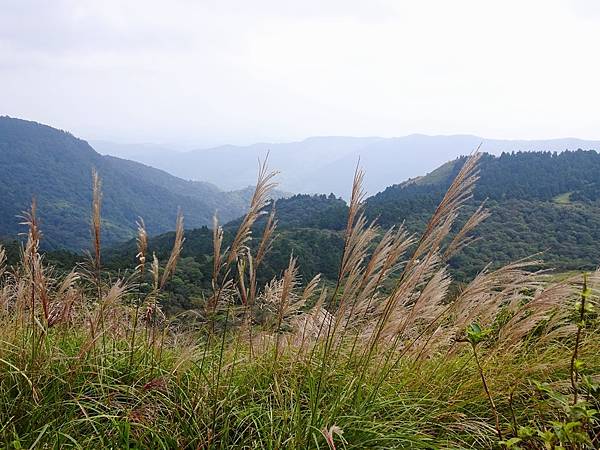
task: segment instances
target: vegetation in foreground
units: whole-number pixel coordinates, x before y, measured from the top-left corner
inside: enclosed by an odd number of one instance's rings
[[[252,228],[267,200],[274,178],[262,166],[252,203],[230,246],[223,248],[223,230],[215,223],[211,290],[197,309],[176,317],[163,316],[160,296],[175,271],[184,241],[182,216],[178,218],[173,250],[163,265],[147,251],[148,240],[143,221],[139,225],[137,267],[128,279],[115,279],[102,268],[100,182],[95,176],[92,212],[93,251],[88,264],[59,277],[39,254],[40,235],[34,204],[26,219],[29,230],[19,265],[9,268],[1,263],[0,429],[4,448],[477,448],[578,449],[599,447],[600,426],[598,422],[600,346],[596,337],[599,328],[596,312],[600,272],[554,280],[528,269],[539,262],[526,260],[482,272],[460,290],[453,289],[447,266],[449,258],[471,242],[470,233],[488,214],[481,207],[451,235],[460,208],[470,196],[475,182],[478,155],[472,155],[464,165],[419,238],[400,227],[384,232],[362,216],[362,172],[356,173],[337,280],[333,286],[321,284],[319,277],[301,282],[293,254],[283,275],[260,287],[256,280],[275,233],[276,218],[270,214],[257,245],[250,245]]]

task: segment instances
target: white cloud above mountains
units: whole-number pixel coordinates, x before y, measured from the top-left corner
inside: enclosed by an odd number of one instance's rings
[[[200,145],[298,139],[313,135],[368,135],[395,136],[416,132],[435,134],[467,133],[504,138],[546,138],[559,136],[600,137],[600,102],[598,46],[600,42],[600,8],[595,0],[543,0],[490,2],[473,0],[375,1],[342,0],[170,1],[0,0],[0,113],[41,121],[73,131],[85,137],[133,141],[178,142]]]

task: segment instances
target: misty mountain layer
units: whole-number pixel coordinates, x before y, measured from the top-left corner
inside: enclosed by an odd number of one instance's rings
[[[368,137],[364,138],[344,137],[313,137],[300,142],[271,144],[261,143],[245,146],[230,145],[184,152],[173,151],[163,147],[148,145],[121,145],[104,142],[93,143],[98,152],[133,159],[167,171],[185,179],[208,181],[228,190],[242,188],[255,183],[257,161],[269,152],[270,167],[281,171],[281,188],[286,191],[298,193],[333,193],[348,199],[353,172],[359,160],[367,175],[365,187],[369,194],[375,194],[389,186],[431,171],[445,162],[470,153],[481,144],[481,150],[493,154],[516,151],[558,151],[584,149],[600,150],[600,141],[587,141],[571,138],[547,140],[497,140],[468,135],[439,136],[414,135],[392,138]]]

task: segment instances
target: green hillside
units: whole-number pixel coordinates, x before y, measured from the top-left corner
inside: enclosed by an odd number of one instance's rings
[[[488,263],[499,264],[537,254],[547,263],[547,267],[562,270],[595,268],[600,260],[600,197],[600,155],[595,151],[579,151],[558,153],[542,152],[529,152],[505,153],[497,157],[484,155],[480,163],[480,177],[471,200],[465,209],[465,215],[485,200],[491,216],[474,231],[481,239],[451,260],[451,265],[460,277],[468,279]],[[378,217],[382,226],[390,226],[404,220],[413,231],[423,227],[465,159],[461,158],[428,175],[409,183],[393,186],[367,200],[366,210],[369,217]]]
[[[144,217],[150,234],[158,234],[173,229],[178,206],[184,211],[188,228],[194,228],[209,224],[216,209],[226,221],[242,215],[251,192],[247,190],[229,193],[223,192],[211,184],[183,180],[156,169],[134,162],[100,155],[83,140],[78,139],[69,133],[36,123],[7,117],[0,117],[0,237],[13,240],[22,229],[18,215],[28,208],[33,196],[37,199],[38,211],[45,237],[42,243],[47,250],[64,248],[79,251],[88,247],[89,235],[88,220],[91,202],[91,173],[93,167],[99,172],[103,183],[103,196],[104,242],[109,245],[129,239],[135,235],[135,224],[139,217]]]

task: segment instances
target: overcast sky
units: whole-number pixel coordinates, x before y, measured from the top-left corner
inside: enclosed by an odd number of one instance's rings
[[[81,137],[129,142],[150,142],[204,145],[294,140],[316,135],[397,136],[413,133],[444,134],[468,133],[501,138],[544,138],[568,136],[600,139],[600,1],[596,0],[233,0],[54,0],[0,0],[0,113],[30,119],[66,129]]]

